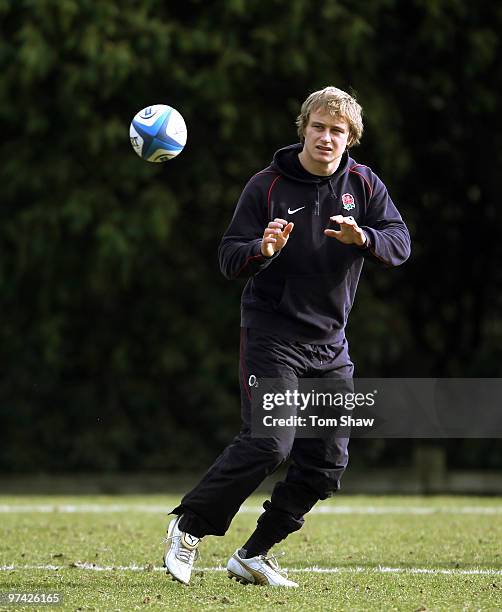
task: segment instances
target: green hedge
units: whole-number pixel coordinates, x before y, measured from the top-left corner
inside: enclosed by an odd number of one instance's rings
[[[240,283],[224,281],[217,268],[216,249],[246,179],[268,163],[275,149],[295,141],[294,119],[306,94],[328,84],[354,90],[366,111],[366,133],[355,157],[382,175],[413,233],[413,257],[402,269],[389,272],[367,265],[349,327],[352,356],[360,376],[498,376],[502,358],[500,208],[497,171],[502,156],[495,132],[502,86],[498,60],[502,13],[496,3],[466,3],[459,0],[377,0],[357,5],[347,1],[272,0],[176,1],[0,0],[0,119],[2,126],[0,180],[2,191],[0,234],[0,413],[5,436],[0,449],[0,471],[161,469],[200,466],[229,440],[239,425],[237,370]],[[182,112],[190,129],[187,147],[178,159],[160,165],[141,162],[128,143],[128,123],[138,110],[152,103],[169,103]],[[402,453],[388,444],[367,446],[369,461]]]

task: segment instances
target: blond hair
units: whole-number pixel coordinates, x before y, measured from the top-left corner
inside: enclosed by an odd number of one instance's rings
[[[348,148],[360,143],[363,131],[362,108],[353,96],[342,90],[332,86],[329,86],[321,90],[311,93],[303,103],[299,114],[296,120],[300,142],[304,143],[304,133],[307,126],[311,112],[315,112],[320,110],[329,112],[333,116],[339,117],[346,120],[349,126],[349,133]]]

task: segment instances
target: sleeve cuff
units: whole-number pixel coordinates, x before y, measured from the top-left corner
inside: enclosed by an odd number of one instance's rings
[[[358,247],[362,250],[369,250],[371,247],[371,238],[369,234],[369,233],[364,230],[363,231],[366,237],[366,241],[365,242],[362,246]]]

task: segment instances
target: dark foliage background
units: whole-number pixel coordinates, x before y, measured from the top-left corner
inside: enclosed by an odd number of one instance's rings
[[[484,1],[469,4],[461,0],[376,0],[355,5],[345,0],[183,1],[0,0],[0,121],[2,126],[0,177],[0,412],[2,426],[1,472],[199,469],[231,438],[239,424],[237,373],[240,283],[224,281],[217,268],[216,249],[246,179],[267,164],[276,149],[296,141],[294,121],[302,100],[312,91],[331,84],[354,91],[365,110],[366,129],[363,143],[352,155],[382,176],[413,233],[413,257],[403,268],[387,271],[367,264],[348,332],[358,376],[457,377],[497,377],[502,363],[501,212],[498,181],[501,167],[500,122],[502,4]],[[165,164],[145,164],[133,152],[128,141],[128,125],[136,111],[152,103],[168,103],[182,112],[189,127],[189,141],[181,157]],[[497,441],[443,441],[451,466],[501,467],[502,451]],[[408,441],[353,442],[355,464],[392,464],[409,456],[413,445]]]

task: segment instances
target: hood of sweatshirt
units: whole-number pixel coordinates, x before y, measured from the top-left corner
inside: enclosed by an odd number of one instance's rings
[[[299,143],[279,149],[274,155],[271,168],[287,178],[300,182],[314,184],[322,184],[330,181],[346,171],[349,163],[349,156],[347,150],[343,154],[337,169],[333,174],[325,176],[314,175],[307,171],[302,165],[298,157],[303,148],[302,144]]]

